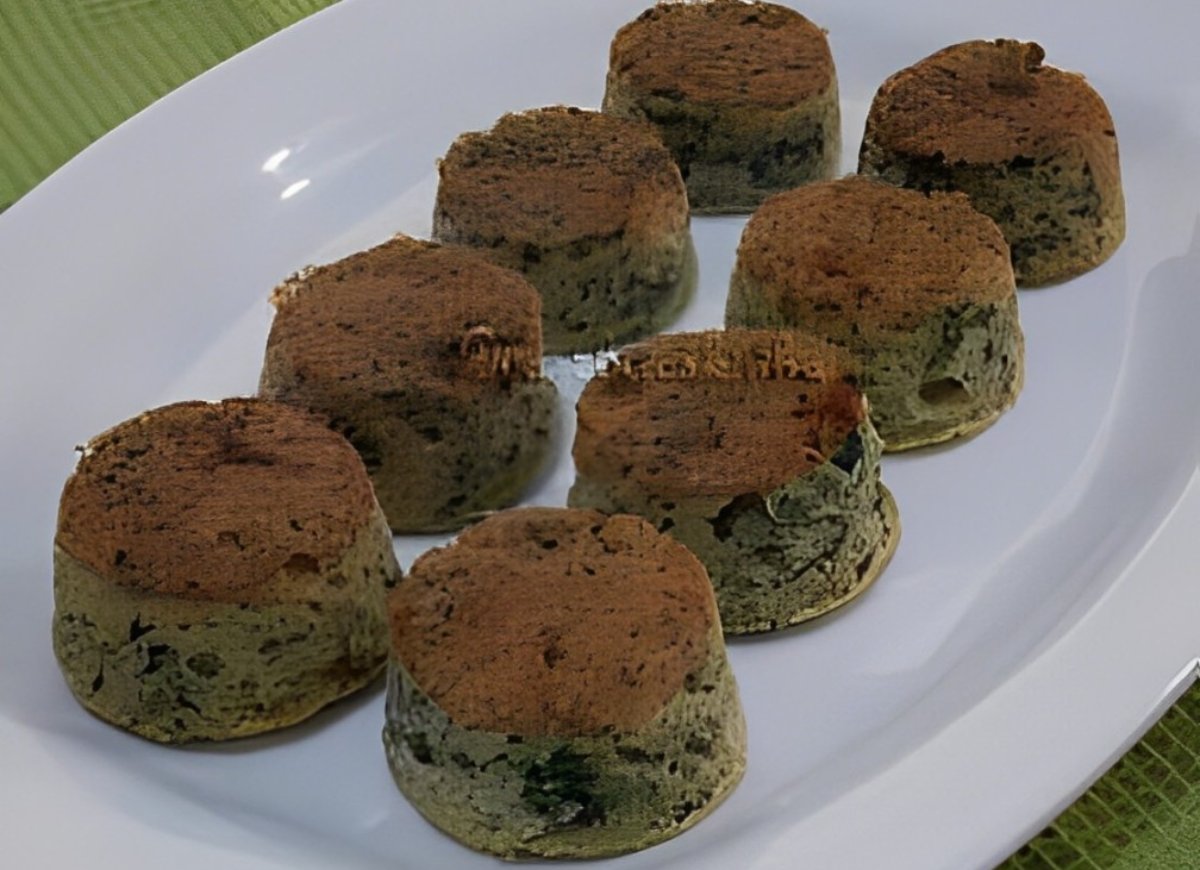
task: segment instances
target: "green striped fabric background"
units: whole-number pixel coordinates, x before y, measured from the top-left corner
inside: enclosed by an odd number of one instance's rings
[[[7,206],[85,146],[168,91],[264,37],[329,4],[332,0],[0,0],[0,210]]]
[[[224,59],[336,0],[0,0],[0,212],[93,140],[161,96]],[[1200,870],[1200,687],[1193,687],[1131,752],[1041,834],[1001,866],[1005,870]]]

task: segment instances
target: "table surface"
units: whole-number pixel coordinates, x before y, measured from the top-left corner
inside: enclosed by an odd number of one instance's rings
[[[219,62],[336,0],[0,0],[0,212],[98,137],[166,93]],[[1200,686],[1193,686],[1138,743],[1046,829],[1001,866],[1007,870],[1086,868],[1127,868],[1139,870],[1200,868]]]

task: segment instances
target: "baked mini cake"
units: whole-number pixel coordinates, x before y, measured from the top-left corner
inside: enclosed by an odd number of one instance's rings
[[[214,403],[186,402],[151,410],[89,440],[62,494],[54,547],[53,648],[71,691],[89,712],[151,740],[171,743],[241,737],[291,725],[372,681],[387,660],[385,589],[399,577],[390,533],[359,458],[348,444],[311,414],[249,398]]]
[[[551,445],[557,399],[553,383],[541,375],[540,301],[536,290],[520,275],[484,261],[472,251],[400,237],[327,266],[306,269],[283,283],[272,296],[277,312],[269,335],[260,385],[263,397],[303,406],[325,415],[361,454],[392,529],[401,533],[456,528],[483,512],[511,505],[542,466]]]
[[[468,846],[508,858],[593,858],[633,851],[670,838],[708,814],[738,783],[745,765],[745,725],[710,585],[695,556],[639,518],[557,508],[527,508],[498,513],[462,533],[453,544],[422,555],[389,597],[392,646],[384,743],[398,787],[430,822]]]
[[[1035,286],[1061,281],[1098,266],[1114,252],[1125,236],[1125,213],[1114,124],[1105,103],[1081,75],[1042,65],[1044,50],[1037,44],[1002,39],[954,44],[893,75],[879,89],[870,108],[860,154],[859,173],[877,175],[891,183],[921,190],[958,190],[967,194],[975,207],[995,220],[1009,243],[1018,286]]]
[[[592,351],[653,332],[670,322],[685,302],[695,280],[695,256],[691,242],[686,191],[675,162],[651,125],[560,105],[503,116],[490,131],[462,134],[440,162],[433,234],[435,240],[480,247],[498,264],[522,271],[542,294],[544,349],[553,354]]]
[[[859,177],[805,186],[770,199],[752,216],[743,231],[727,302],[727,326],[797,329],[829,339],[849,349],[859,361],[873,422],[888,452],[929,444],[980,431],[1014,403],[1023,382],[1023,341],[1008,247],[994,222],[973,209],[963,194],[932,193],[927,195]]]
[[[567,499],[571,506],[640,515],[690,548],[708,568],[727,635],[776,630],[820,615],[860,594],[887,565],[900,533],[893,497],[879,480],[880,444],[844,352],[823,341],[770,330],[663,334],[622,350],[616,362],[586,385],[577,406],[578,424],[573,451],[577,477]]]
[[[835,68],[825,32],[796,11],[773,3],[711,0],[699,3],[661,2],[619,30],[612,42],[603,111],[656,124],[680,167],[693,213],[749,212],[772,193],[836,174],[840,155],[840,116]]]

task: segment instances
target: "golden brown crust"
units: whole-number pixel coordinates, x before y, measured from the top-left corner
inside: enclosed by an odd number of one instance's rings
[[[664,334],[623,349],[617,362],[585,387],[578,403],[578,425],[573,453],[578,473],[594,480],[634,479],[658,495],[688,497],[726,497],[752,493],[767,494],[827,461],[865,417],[864,400],[854,383],[853,366],[845,352],[822,340],[766,330]]]
[[[610,47],[610,72],[640,91],[694,102],[788,108],[825,92],[834,80],[833,60],[824,32],[798,12],[776,4],[735,0],[713,0],[701,3],[660,3],[620,29]]]
[[[267,343],[267,368],[282,367],[294,383],[319,382],[327,397],[341,388],[348,399],[395,390],[398,384],[471,398],[490,386],[507,381],[541,377],[541,306],[539,293],[518,273],[488,263],[473,251],[398,236],[378,246],[324,266],[306,269],[284,282],[271,296],[277,311]]]
[[[185,402],[158,408],[126,421],[87,442],[75,473],[67,481],[60,504],[56,543],[70,555],[117,586],[194,600],[247,603],[259,601],[280,573],[313,574],[339,561],[357,533],[373,521],[378,508],[365,470],[355,450],[314,415],[274,403],[251,399],[230,399],[217,403]]]
[[[749,219],[738,247],[737,272],[753,277],[763,289],[767,309],[783,314],[788,324],[835,323],[866,337],[914,327],[930,314],[950,304],[998,302],[1012,297],[1015,291],[1008,247],[996,223],[970,206],[967,196],[959,193],[934,193],[927,195],[858,176],[796,188],[771,198]]]
[[[557,106],[504,115],[490,131],[464,133],[452,145],[440,164],[435,223],[461,243],[488,245],[499,239],[519,240],[546,250],[586,239],[607,238],[620,233],[640,239],[657,239],[662,233],[680,231],[687,226],[686,192],[677,167],[652,125],[570,107]]]
[[[716,606],[706,572],[692,554],[640,518],[558,508],[527,508],[501,512],[462,533],[452,545],[425,553],[388,597],[393,652],[418,685],[459,726],[503,733],[573,736],[637,729],[656,716],[683,685],[686,677],[707,659],[710,631],[717,623]]]
[[[1018,158],[1037,159],[1077,147],[1096,154],[1102,165],[1116,165],[1116,143],[1113,122],[1105,103],[1081,75],[1042,65],[1044,51],[1038,44],[1000,39],[993,41],[976,40],[950,46],[893,75],[879,88],[870,110],[866,138],[888,150],[916,157],[938,158],[946,163],[999,164]]]

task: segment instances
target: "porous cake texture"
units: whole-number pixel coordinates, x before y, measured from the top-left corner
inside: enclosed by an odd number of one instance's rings
[[[433,221],[434,240],[477,247],[498,264],[521,271],[541,293],[545,351],[554,354],[594,351],[651,333],[667,325],[683,306],[695,282],[695,256],[691,240],[686,189],[672,156],[650,124],[570,107],[556,106],[505,115],[488,131],[460,135],[439,164],[439,181]]]
[[[1017,285],[1036,286],[1062,281],[1096,267],[1115,252],[1125,235],[1125,211],[1114,122],[1103,100],[1081,75],[1043,64],[1044,50],[1036,43],[999,39],[992,41],[977,40],[950,46],[893,75],[880,87],[872,102],[860,151],[859,172],[922,191],[957,190],[997,223],[1010,246]]]
[[[616,362],[586,385],[578,404],[578,426],[573,451],[577,475],[567,501],[573,506],[640,515],[687,546],[705,564],[714,587],[725,632],[733,634],[773,631],[820,615],[860,594],[886,566],[899,536],[897,507],[879,477],[880,441],[868,418],[847,353],[828,342],[771,330],[663,334],[623,349]]]
[[[841,140],[837,77],[825,31],[794,10],[774,3],[712,0],[698,3],[659,3],[619,30],[611,45],[603,112],[650,122],[656,126],[681,169],[693,213],[749,212],[774,192],[835,175],[838,169]]]
[[[101,718],[149,739],[171,743],[247,736],[298,722],[340,697],[367,685],[382,669],[386,655],[385,590],[400,576],[388,528],[357,454],[315,416],[282,405],[240,398],[219,403],[189,402],[158,408],[125,422],[90,440],[62,495],[54,551],[54,649],[67,683],[81,704]]]
[[[516,501],[543,466],[553,441],[557,394],[552,382],[541,373],[540,297],[520,274],[486,262],[471,251],[398,236],[385,243],[326,266],[306,269],[284,282],[272,296],[277,311],[268,340],[260,384],[260,395],[320,412],[360,453],[392,529],[400,533],[449,530]]]
[[[499,513],[464,532],[453,544],[422,556],[389,598],[392,644],[385,746],[398,786],[429,821],[471,847],[509,858],[577,858],[613,855],[646,847],[676,835],[709,813],[739,781],[745,765],[745,726],[710,585],[694,555],[638,518],[556,508],[526,508]]]
[[[976,433],[991,424],[1014,403],[1023,383],[1024,344],[1008,247],[994,222],[972,208],[964,194],[920,193],[860,177],[851,177],[792,190],[771,199],[747,223],[740,243],[726,307],[727,326],[796,329],[828,339],[848,349],[859,362],[872,420],[888,451],[902,450]]]

